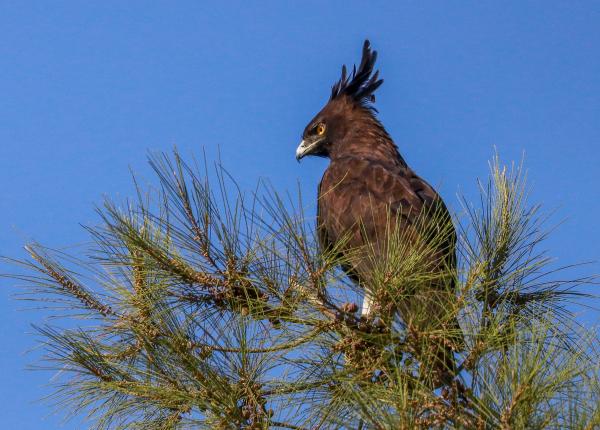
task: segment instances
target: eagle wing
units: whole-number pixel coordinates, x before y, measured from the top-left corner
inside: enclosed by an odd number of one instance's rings
[[[431,257],[444,270],[455,270],[456,263],[455,252],[456,234],[447,208],[435,190],[405,165],[383,163],[358,157],[347,157],[332,162],[325,173],[319,187],[317,219],[319,239],[322,247],[326,249],[343,240],[343,246],[339,247],[341,254],[348,253],[347,264],[343,267],[352,279],[368,289],[374,269],[372,262],[384,257],[387,250],[385,246],[389,234],[394,228],[401,229],[402,239],[421,233],[415,224],[422,217],[430,218],[433,223],[449,222],[450,229],[438,245],[439,249]],[[437,293],[454,292],[454,276],[451,282],[439,282],[416,294],[404,303],[399,303],[399,312],[406,323],[417,313],[415,306],[427,306],[431,315],[445,314],[437,307],[445,302],[446,297],[434,298]],[[365,258],[362,251],[367,245],[372,258]],[[460,326],[455,322],[451,322],[452,329]],[[419,296],[425,297],[422,301]]]
[[[345,238],[347,242],[345,248],[352,249],[368,244],[376,244],[385,241],[390,230],[390,223],[398,223],[392,227],[403,229],[411,229],[420,215],[450,222],[450,215],[443,201],[431,186],[406,166],[389,165],[362,158],[347,157],[333,162],[326,171],[319,186],[318,199],[317,220],[320,244],[325,249]],[[448,263],[454,262],[454,251],[455,233],[453,227],[446,244],[440,244],[440,251],[444,251]]]

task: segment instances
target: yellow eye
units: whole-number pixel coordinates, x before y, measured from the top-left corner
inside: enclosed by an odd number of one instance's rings
[[[321,123],[317,126],[316,131],[317,135],[321,136],[322,135],[325,133],[325,125],[322,123]]]

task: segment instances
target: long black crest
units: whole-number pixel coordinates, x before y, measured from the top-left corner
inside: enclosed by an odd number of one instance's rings
[[[383,83],[383,79],[378,79],[379,70],[372,75],[377,56],[377,51],[371,50],[369,39],[364,41],[362,56],[361,62],[357,70],[354,64],[352,74],[347,75],[347,70],[345,65],[342,66],[342,74],[340,80],[333,85],[330,99],[332,100],[343,95],[349,96],[355,101],[362,105],[367,106],[375,101],[374,91]]]

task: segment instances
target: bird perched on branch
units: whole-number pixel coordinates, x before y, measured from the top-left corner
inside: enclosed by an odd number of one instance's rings
[[[364,42],[361,64],[349,74],[343,65],[341,79],[334,84],[327,104],[306,126],[296,153],[297,160],[307,156],[329,157],[330,163],[319,184],[317,223],[320,244],[325,249],[335,248],[345,257],[343,267],[350,277],[365,290],[362,314],[367,318],[376,310],[382,310],[382,303],[377,303],[376,296],[386,296],[375,291],[376,277],[380,270],[376,267],[390,252],[390,238],[396,237],[407,254],[418,254],[433,274],[449,274],[452,276],[432,276],[417,285],[394,304],[406,326],[415,330],[445,328],[454,334],[441,348],[445,363],[451,361],[451,349],[456,349],[463,338],[456,318],[445,322],[447,302],[454,294],[456,261],[455,254],[456,233],[445,205],[436,191],[407,165],[390,136],[376,116],[374,91],[383,83],[374,67],[378,52],[371,50],[368,39]],[[416,247],[427,249],[429,244],[429,251],[417,252]]]

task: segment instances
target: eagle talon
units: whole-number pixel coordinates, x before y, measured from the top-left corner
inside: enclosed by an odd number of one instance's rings
[[[358,308],[357,304],[352,302],[345,302],[341,307],[342,311],[346,313],[351,314],[357,312]]]

